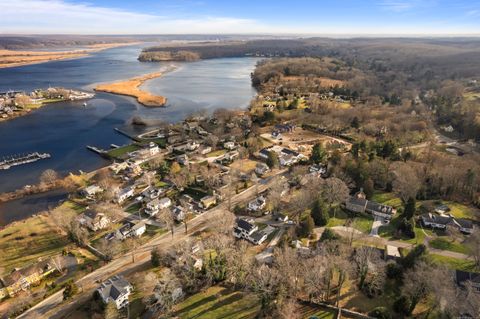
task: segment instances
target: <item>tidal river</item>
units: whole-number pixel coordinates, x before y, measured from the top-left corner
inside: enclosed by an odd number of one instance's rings
[[[253,70],[258,59],[250,58],[227,58],[185,63],[175,63],[178,67],[175,71],[145,83],[143,88],[155,93],[168,97],[168,105],[164,108],[145,108],[129,98],[99,92],[84,108],[81,102],[65,102],[49,105],[26,116],[0,123],[0,157],[16,154],[36,151],[50,153],[53,157],[38,162],[0,171],[0,192],[10,191],[36,182],[43,171],[51,168],[64,175],[73,172],[93,170],[108,163],[104,160],[86,149],[87,144],[107,148],[112,144],[122,145],[129,142],[125,137],[115,132],[114,127],[132,131],[130,121],[133,116],[171,122],[180,121],[192,112],[204,110],[211,111],[217,108],[237,108],[246,107],[255,93],[250,81],[250,74]],[[112,49],[96,53],[86,58],[4,69],[0,69],[0,91],[13,90],[21,90],[30,91],[36,88],[45,88],[52,86],[90,90],[97,83],[114,81],[161,70],[172,63],[141,63],[136,60],[142,46],[132,46]],[[0,205],[0,225],[23,218],[46,208],[41,203],[52,205],[49,194],[45,194],[45,198],[35,196],[35,201],[39,205],[31,205],[32,201],[20,200]],[[59,198],[59,193],[52,193],[55,199]]]

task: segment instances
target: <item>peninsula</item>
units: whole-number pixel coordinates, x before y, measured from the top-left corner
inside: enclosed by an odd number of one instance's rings
[[[103,43],[88,45],[87,48],[67,51],[32,51],[0,50],[0,68],[5,68],[22,66],[26,65],[35,64],[68,59],[75,59],[85,57],[92,53],[116,47],[137,44],[139,42],[133,42],[131,43]]]
[[[95,91],[98,91],[116,94],[128,96],[135,97],[139,103],[147,107],[157,107],[164,106],[167,101],[166,97],[162,96],[154,95],[148,92],[141,90],[140,87],[145,81],[157,78],[163,75],[163,72],[154,72],[156,73],[151,73],[125,80],[108,84],[101,84],[95,87]]]

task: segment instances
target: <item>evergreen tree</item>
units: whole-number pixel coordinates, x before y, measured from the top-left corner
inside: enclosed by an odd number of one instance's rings
[[[298,232],[299,236],[302,237],[309,237],[312,232],[314,228],[314,221],[312,217],[311,216],[307,216],[300,224],[300,226]]]
[[[326,206],[321,201],[317,199],[313,204],[311,211],[311,217],[313,218],[315,226],[324,226],[328,224],[329,218],[328,210]]]
[[[357,129],[360,127],[360,123],[358,117],[356,116],[352,119],[351,123],[351,127]]]
[[[312,149],[312,153],[310,159],[313,163],[318,164],[325,162],[327,156],[327,152],[325,151],[321,145],[321,144],[318,143],[314,145]]]
[[[411,197],[410,197],[405,205],[404,210],[404,214],[405,218],[409,219],[409,220],[413,218],[415,214],[416,210],[416,202],[415,198]]]
[[[374,183],[372,179],[370,178],[368,178],[364,184],[363,189],[363,190],[365,194],[367,199],[371,199],[374,193]]]
[[[278,156],[275,152],[271,151],[268,154],[268,159],[267,157],[266,163],[269,167],[270,168],[274,168],[279,167],[279,160]]]

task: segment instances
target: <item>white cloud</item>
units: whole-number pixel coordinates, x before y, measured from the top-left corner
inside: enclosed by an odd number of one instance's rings
[[[405,12],[420,8],[426,8],[434,6],[437,4],[437,0],[381,0],[378,4],[381,8],[387,11],[400,12]]]
[[[98,34],[142,34],[175,33],[253,33],[259,30],[265,31],[265,26],[261,26],[255,20],[224,17],[199,17],[188,19],[182,19],[149,14],[131,12],[113,8],[99,7],[84,3],[78,4],[71,3],[61,0],[21,0],[17,1],[5,0],[0,0],[0,33],[52,33],[61,34],[65,33]]]

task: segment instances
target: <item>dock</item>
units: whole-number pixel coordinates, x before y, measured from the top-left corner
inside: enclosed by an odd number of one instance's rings
[[[32,152],[34,153],[30,153],[21,155],[14,155],[2,158],[0,161],[0,170],[6,170],[11,168],[12,167],[31,163],[35,162],[39,160],[51,158],[51,155],[47,153]]]
[[[103,156],[107,156],[107,152],[104,150],[94,146],[87,145],[86,148],[93,152]]]
[[[117,128],[114,128],[114,130],[120,134],[125,136],[129,138],[134,141],[139,142],[140,140],[139,138],[128,133]]]

